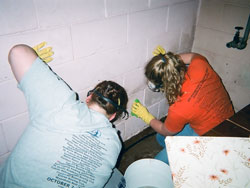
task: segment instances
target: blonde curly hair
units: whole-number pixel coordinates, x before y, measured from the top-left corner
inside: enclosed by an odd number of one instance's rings
[[[187,70],[186,66],[180,56],[172,52],[168,52],[165,54],[160,54],[156,56],[153,57],[148,63],[145,68],[145,75],[149,81],[155,84],[156,85],[163,85],[160,89],[161,92],[164,92],[169,104],[170,105],[171,105],[176,101],[177,97],[182,95],[182,90],[181,92],[183,82],[185,78],[185,74]]]

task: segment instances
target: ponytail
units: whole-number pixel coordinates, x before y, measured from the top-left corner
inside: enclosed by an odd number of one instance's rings
[[[171,105],[176,101],[177,97],[182,95],[181,88],[182,90],[182,85],[184,81],[186,71],[186,67],[180,56],[171,52],[169,52],[165,54],[160,54],[152,58],[146,66],[145,69],[145,75],[149,81],[157,85],[162,84],[162,86],[161,91],[164,92],[169,104],[170,105]]]

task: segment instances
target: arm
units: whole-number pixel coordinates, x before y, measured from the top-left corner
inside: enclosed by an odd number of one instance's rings
[[[17,81],[18,81],[19,83],[23,76],[30,68],[35,59],[38,57],[36,53],[33,49],[26,45],[22,44],[21,44],[13,47],[10,51],[8,57],[9,63],[11,67],[13,73]]]
[[[46,42],[43,42],[33,47],[33,49],[27,45],[21,44],[15,46],[10,50],[8,58],[12,71],[17,81],[20,82],[21,79],[25,73],[31,66],[35,59],[39,56],[43,61],[47,63],[53,60],[51,56],[54,54],[51,47],[47,47],[43,49],[42,49],[46,44]]]
[[[138,99],[136,99],[132,106],[131,114],[134,116],[135,116],[142,119],[145,123],[151,126],[156,132],[162,134],[160,135],[169,136],[176,134],[176,133],[168,131],[164,123],[158,120],[150,113],[148,111],[146,107],[142,105]]]
[[[178,54],[181,58],[185,64],[190,64],[193,58],[194,59],[196,57],[201,57],[205,58],[205,57],[197,53],[180,53],[182,54]]]
[[[150,125],[157,133],[159,133],[164,136],[171,136],[177,134],[177,132],[175,133],[168,131],[168,130],[163,122],[160,121],[156,119],[152,119],[154,120],[151,120]]]
[[[23,92],[29,107],[29,111],[32,112],[33,116],[37,115],[40,116],[46,112],[52,109],[59,108],[67,102],[75,101],[75,94],[63,80],[56,74],[52,70],[49,66],[40,59],[36,53],[32,48],[24,44],[20,44],[15,46],[10,50],[9,55],[9,62],[14,75],[19,84],[18,85],[19,89]]]

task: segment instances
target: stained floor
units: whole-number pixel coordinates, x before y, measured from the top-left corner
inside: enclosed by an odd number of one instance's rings
[[[128,166],[135,161],[140,159],[147,158],[154,158],[154,157],[162,148],[157,142],[155,138],[156,132],[150,127],[125,142],[121,153],[117,163],[117,167],[120,172],[124,174]]]

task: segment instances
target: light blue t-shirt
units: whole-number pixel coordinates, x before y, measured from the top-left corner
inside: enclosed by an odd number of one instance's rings
[[[9,157],[0,169],[0,187],[7,188],[50,188],[57,187],[66,188],[103,187],[108,180],[116,163],[119,154],[121,149],[121,144],[116,131],[112,126],[108,119],[102,114],[89,109],[86,104],[79,101],[75,92],[71,90],[63,80],[50,70],[49,66],[37,58],[29,70],[22,79],[18,87],[22,90],[26,98],[29,110],[30,122],[16,146]]]

